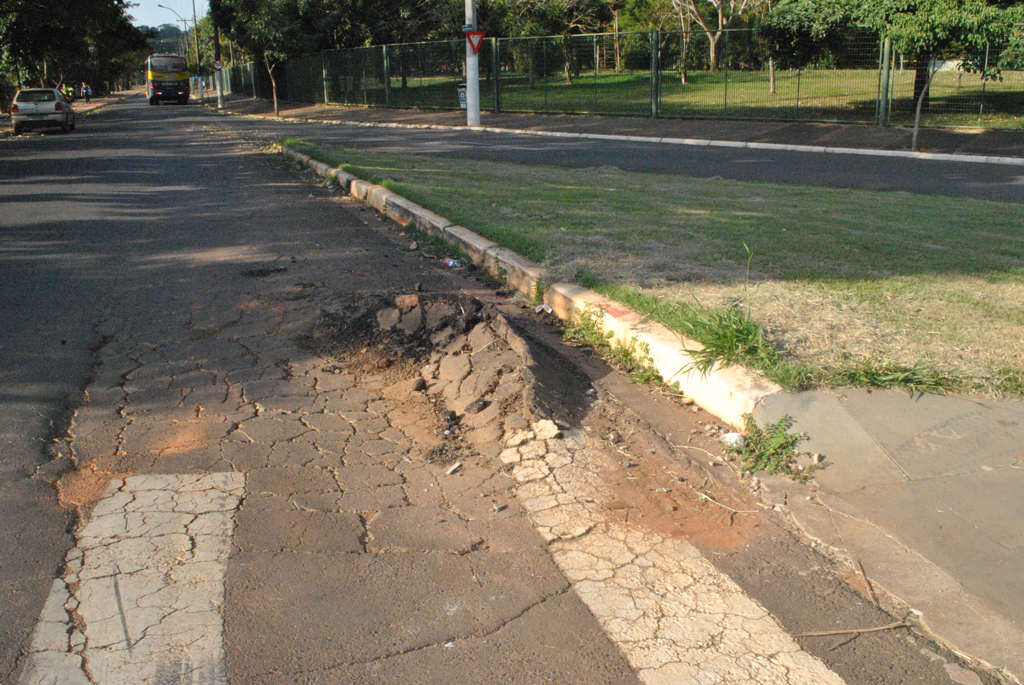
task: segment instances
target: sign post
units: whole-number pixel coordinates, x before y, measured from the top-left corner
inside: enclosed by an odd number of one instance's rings
[[[467,126],[480,126],[480,120],[479,67],[477,51],[480,44],[481,38],[477,36],[475,48],[470,34],[477,34],[477,23],[476,0],[465,0],[465,17],[466,25],[463,27],[467,37],[466,48],[466,92]]]
[[[214,62],[215,76],[217,91],[217,106],[219,110],[223,108],[223,64],[218,58]]]
[[[220,40],[218,22],[220,11],[220,0],[211,0],[209,13],[213,30],[214,56],[214,63],[217,94],[217,109],[223,109],[224,84],[223,81],[224,76],[222,71],[223,65],[221,59]]]

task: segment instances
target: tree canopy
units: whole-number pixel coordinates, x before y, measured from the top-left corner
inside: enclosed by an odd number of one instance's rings
[[[799,40],[826,41],[835,31],[854,25],[868,26],[884,38],[890,39],[895,50],[909,57],[950,55],[984,50],[986,44],[1004,42],[1013,31],[1014,24],[1024,21],[1024,4],[1005,0],[784,0],[775,6],[762,25],[762,32],[776,40]]]
[[[147,39],[153,35],[152,29],[141,30],[133,26],[128,11],[130,4],[125,0],[0,0],[0,69],[12,83],[48,86],[86,82],[98,89],[105,83],[122,79],[139,70],[142,58],[148,50]]]

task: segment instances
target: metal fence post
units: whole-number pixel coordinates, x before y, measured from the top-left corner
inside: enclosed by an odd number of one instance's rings
[[[382,47],[383,57],[383,75],[385,107],[392,107],[391,88],[391,83],[388,46],[386,45]]]
[[[651,107],[651,119],[657,119],[660,115],[660,31],[654,28],[650,35],[650,47]]]
[[[490,39],[491,44],[492,64],[493,110],[495,114],[501,112],[500,105],[500,85],[499,81],[500,75],[500,59],[499,54],[500,44],[498,38],[492,37]]]
[[[723,112],[727,111],[728,103],[728,79],[729,75],[727,54],[728,46],[728,38],[729,34],[726,32],[723,36],[724,48],[721,53],[716,52],[716,58],[720,61],[724,61],[724,80],[723,103]],[[724,60],[722,57],[723,53],[727,56]]]
[[[984,105],[986,88],[990,53],[990,43],[986,40],[986,46],[985,59],[982,74],[982,85],[980,97],[979,114],[979,125],[981,125],[984,114]]]
[[[544,97],[543,99],[545,111],[547,108],[547,83],[546,74],[547,76],[546,67],[546,46],[547,42],[545,38],[538,38],[541,42],[542,49],[541,72],[542,85]]]
[[[798,68],[797,73],[796,101],[796,118],[799,119],[800,117],[800,90],[801,82],[802,68]]]
[[[322,79],[323,83],[324,103],[325,105],[329,104],[329,80],[326,62],[326,51],[322,51],[321,53]]]
[[[890,37],[883,40],[882,53],[882,61],[881,68],[876,119],[879,126],[887,126],[888,120],[892,55],[892,45]]]

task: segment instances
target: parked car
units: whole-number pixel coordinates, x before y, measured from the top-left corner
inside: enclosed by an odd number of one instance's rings
[[[57,88],[34,88],[20,90],[15,96],[11,109],[11,115],[15,136],[29,129],[58,127],[65,133],[75,130],[75,113],[70,103]]]

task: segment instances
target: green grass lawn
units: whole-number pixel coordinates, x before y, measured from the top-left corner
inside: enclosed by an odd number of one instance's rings
[[[575,281],[604,292],[690,336],[718,335],[701,321],[726,312],[733,322],[751,317],[773,345],[769,355],[747,349],[739,358],[789,388],[849,383],[884,386],[886,378],[911,370],[913,385],[1018,396],[1024,388],[1024,216],[1021,205],[909,194],[748,183],[622,172],[614,167],[578,170],[325,148],[317,154],[361,177],[374,180],[448,218],[547,266],[558,279]]]
[[[690,72],[684,85],[678,73],[667,71],[661,73],[660,113],[664,117],[724,117],[763,120],[858,121],[867,123],[875,119],[879,76],[876,69],[816,70],[776,70],[775,93],[771,93],[768,71]],[[639,116],[650,116],[650,75],[646,72],[583,71],[569,84],[561,72],[531,79],[524,73],[502,71],[499,96],[503,112],[597,113]],[[948,71],[936,74],[931,93],[931,108],[923,120],[926,125],[972,126],[1012,128],[1024,126],[1024,72],[1003,72],[1002,80],[983,83],[977,75]],[[392,106],[408,108],[451,109],[459,107],[454,76],[408,77],[404,88],[400,78],[391,78],[390,91]],[[894,71],[892,116],[894,123],[907,124],[913,122],[913,70]],[[351,104],[384,104],[384,83],[370,80],[368,93],[339,81],[331,85],[332,99]],[[481,105],[484,110],[494,109],[494,88],[485,72],[481,81]]]

